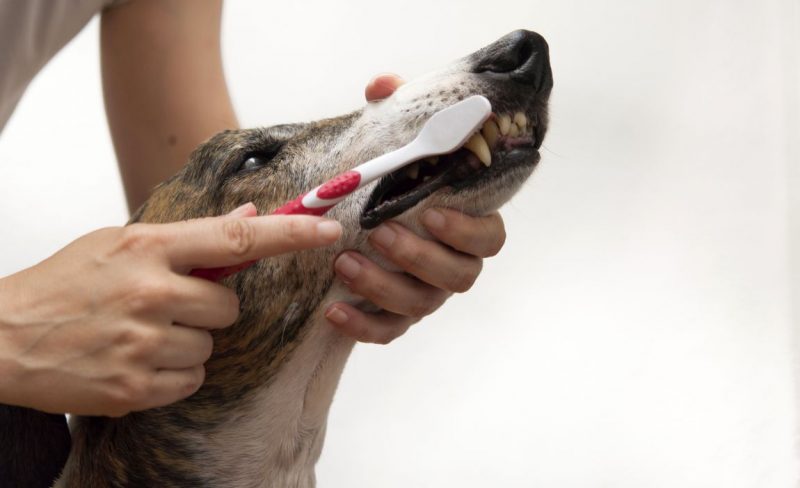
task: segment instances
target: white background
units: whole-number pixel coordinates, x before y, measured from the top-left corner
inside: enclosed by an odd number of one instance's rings
[[[362,105],[362,90],[370,75],[390,69],[410,78],[466,54],[519,27],[536,30],[549,39],[555,80],[551,126],[540,167],[532,180],[504,211],[510,239],[500,256],[488,261],[477,285],[390,346],[358,346],[346,370],[331,413],[328,438],[317,472],[322,487],[781,487],[797,486],[796,444],[798,399],[794,377],[800,289],[800,137],[799,14],[797,1],[507,1],[267,2],[236,0],[226,7],[224,47],[229,82],[241,121],[249,127],[340,114]],[[0,276],[28,266],[92,228],[124,223],[126,212],[102,110],[97,57],[97,24],[93,24],[37,77],[0,141]]]

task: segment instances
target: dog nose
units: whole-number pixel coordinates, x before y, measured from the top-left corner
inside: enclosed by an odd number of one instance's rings
[[[473,73],[487,73],[511,79],[518,82],[532,86],[539,92],[549,90],[553,86],[553,81],[549,58],[549,46],[543,37],[537,33],[525,30],[517,30],[503,37],[494,43],[473,54]]]

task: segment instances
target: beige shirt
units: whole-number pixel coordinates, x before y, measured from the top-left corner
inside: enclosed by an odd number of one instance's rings
[[[87,24],[96,13],[111,5],[119,2],[119,0],[0,0],[0,133],[6,124],[18,102],[32,79],[49,60]]]

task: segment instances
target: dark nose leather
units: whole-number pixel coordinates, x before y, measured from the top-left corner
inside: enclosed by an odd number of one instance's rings
[[[471,60],[473,64],[472,71],[476,73],[484,73],[503,78],[507,78],[520,83],[532,86],[535,90],[540,92],[551,89],[553,84],[552,72],[550,65],[548,44],[542,36],[534,32],[523,30],[517,30],[503,37],[494,43],[482,49],[474,54]]]

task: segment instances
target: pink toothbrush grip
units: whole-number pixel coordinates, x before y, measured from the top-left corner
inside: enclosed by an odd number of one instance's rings
[[[201,278],[214,282],[217,282],[228,276],[232,275],[249,267],[257,261],[249,261],[235,266],[211,268],[201,268],[195,269],[190,272],[190,276]]]
[[[361,180],[361,173],[352,170],[341,174],[333,178],[321,186],[317,191],[316,197],[323,199],[334,199],[346,196],[354,191],[358,186]]]
[[[289,215],[298,214],[315,215],[320,216],[326,213],[333,205],[324,207],[312,208],[305,207],[302,201],[306,194],[302,194],[295,199],[289,202],[272,212],[272,215]]]

